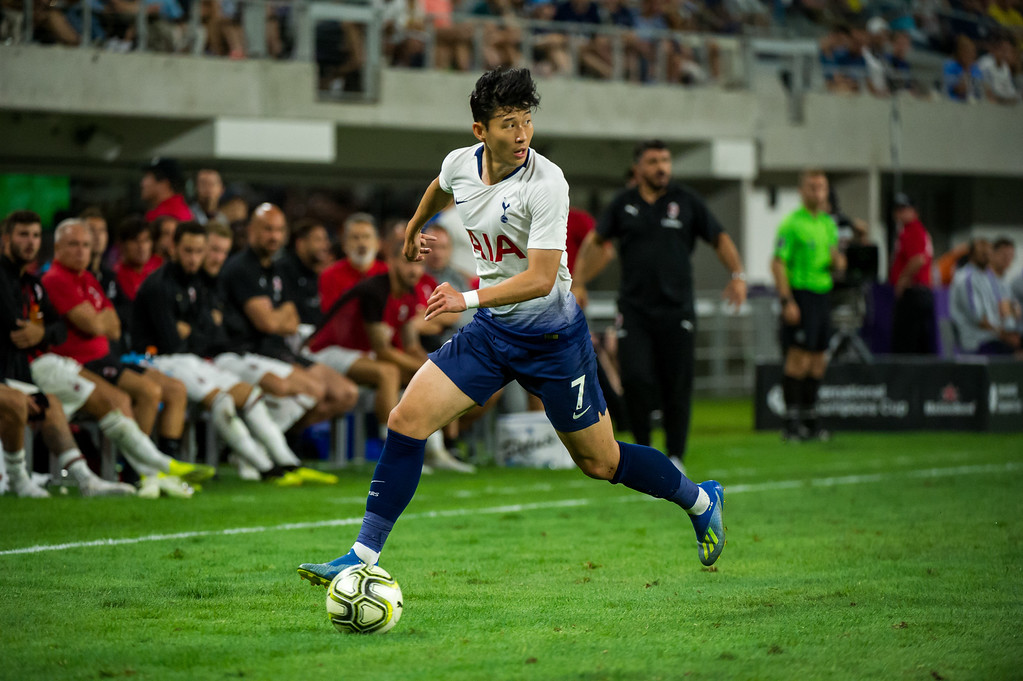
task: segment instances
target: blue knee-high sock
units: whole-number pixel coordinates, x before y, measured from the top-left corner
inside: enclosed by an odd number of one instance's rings
[[[657,498],[667,499],[686,509],[692,508],[698,499],[699,491],[698,486],[682,474],[664,454],[653,448],[645,446],[619,442],[621,456],[617,470],[611,481],[612,484],[623,484],[630,488]]]
[[[379,460],[374,472],[366,505],[366,512],[357,541],[375,551],[380,552],[394,524],[414,496],[422,471],[426,440],[414,439],[389,429]]]

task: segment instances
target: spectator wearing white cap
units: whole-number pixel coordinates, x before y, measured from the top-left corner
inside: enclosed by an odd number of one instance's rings
[[[874,96],[888,96],[890,92],[888,81],[888,54],[890,50],[889,25],[885,19],[876,16],[870,19],[865,26],[868,36],[867,42],[862,49],[862,54],[866,67],[866,87]]]

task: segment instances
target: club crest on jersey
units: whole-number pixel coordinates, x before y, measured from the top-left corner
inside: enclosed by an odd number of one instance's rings
[[[497,236],[496,241],[496,251],[491,242],[488,234],[482,232],[482,241],[471,230],[467,229],[468,236],[472,244],[473,250],[477,252],[482,259],[494,262],[501,262],[505,255],[509,255],[513,254],[522,259],[526,259],[526,255],[506,236],[502,234]]]
[[[511,204],[503,200],[502,203],[503,213],[500,219],[502,223],[508,223],[507,211]]]

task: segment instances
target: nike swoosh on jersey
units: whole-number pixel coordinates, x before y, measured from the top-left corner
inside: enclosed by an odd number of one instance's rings
[[[588,412],[588,411],[592,405],[588,405],[583,411],[577,414],[578,413],[573,413],[573,420],[577,420],[578,419]]]
[[[455,204],[457,205],[462,204],[469,201],[471,199],[465,199],[460,201],[456,199],[455,200]]]

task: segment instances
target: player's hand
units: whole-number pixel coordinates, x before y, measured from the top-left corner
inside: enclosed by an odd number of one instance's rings
[[[31,322],[19,319],[15,321],[18,328],[10,333],[10,337],[13,344],[20,349],[32,348],[39,344],[42,340],[45,334],[45,329],[43,325],[37,322]]]
[[[726,286],[722,294],[722,298],[732,305],[737,309],[744,303],[747,297],[747,285],[745,281],[741,279],[732,279]]]
[[[441,314],[448,312],[452,312],[459,313],[466,310],[467,307],[462,293],[454,289],[449,283],[446,282],[439,285],[433,292],[428,300],[428,305],[426,310],[425,319],[428,321]]]
[[[579,285],[572,285],[571,291],[575,297],[578,304],[581,309],[585,310],[588,304],[588,291],[585,286]]]
[[[782,318],[785,323],[790,326],[794,326],[799,324],[801,316],[799,308],[795,301],[790,299],[782,308]]]
[[[434,235],[420,233],[412,235],[406,234],[405,243],[403,252],[406,259],[411,262],[418,262],[423,260],[425,255],[431,251],[429,246],[436,238]]]
[[[44,412],[41,407],[37,402],[32,395],[25,395],[25,398],[29,417],[38,416]]]

